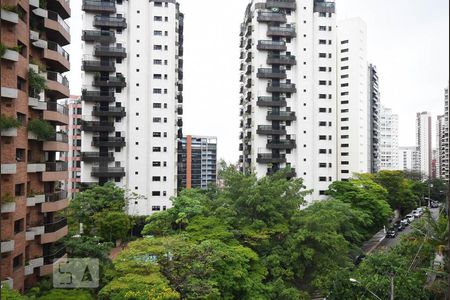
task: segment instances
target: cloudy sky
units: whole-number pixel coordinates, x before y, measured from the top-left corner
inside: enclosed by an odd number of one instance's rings
[[[443,93],[449,78],[449,0],[337,0],[338,19],[360,17],[368,23],[368,38],[369,58],[372,63],[377,65],[380,75],[382,99],[382,104],[392,108],[400,115],[400,146],[415,145],[415,113],[421,111],[431,111],[434,117],[443,113]],[[184,65],[185,101],[184,131],[186,134],[219,136],[219,156],[233,163],[238,159],[239,111],[239,47],[239,27],[248,0],[179,0],[182,10],[185,14],[185,61]],[[71,56],[72,70],[69,75],[72,94],[79,94],[81,90],[80,70],[81,66],[81,0],[71,0],[72,12],[71,27],[72,35]]]

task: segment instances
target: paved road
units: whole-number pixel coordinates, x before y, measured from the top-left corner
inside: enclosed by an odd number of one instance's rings
[[[389,238],[384,239],[379,245],[376,249],[388,248],[392,248],[396,246],[400,241],[402,236],[403,236],[411,232],[412,231],[412,227],[410,224],[402,233],[401,231],[397,237],[393,239]],[[434,219],[437,219],[439,216],[439,209],[430,209],[431,212]]]

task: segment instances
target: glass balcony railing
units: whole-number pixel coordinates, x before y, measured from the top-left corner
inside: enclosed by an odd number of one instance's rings
[[[67,60],[69,61],[70,59],[70,57],[67,51],[64,50],[61,46],[54,42],[50,41],[48,41],[47,44],[48,49],[59,53],[61,55]]]

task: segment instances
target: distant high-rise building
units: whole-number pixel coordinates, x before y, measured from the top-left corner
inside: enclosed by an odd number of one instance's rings
[[[444,111],[444,115],[438,116],[437,121],[437,142],[438,158],[437,156],[438,164],[438,177],[444,179],[449,179],[449,127],[449,90],[450,89],[446,88],[444,97],[445,104]]]
[[[337,128],[336,115],[336,75],[336,26],[335,3],[318,0],[277,1],[271,0],[255,0],[248,5],[241,28],[241,124],[240,165],[243,172],[255,171],[258,177],[272,174],[283,168],[290,167],[292,171],[288,177],[303,177],[306,187],[313,190],[313,194],[308,197],[307,201],[325,199],[328,186],[337,179],[336,133]]]
[[[177,194],[177,152],[178,140],[182,138],[183,46],[184,16],[180,11],[179,5],[175,0],[145,1],[140,0],[118,1],[85,1],[83,3],[83,60],[82,64],[83,74],[82,108],[83,112],[82,131],[82,149],[81,178],[83,183],[92,184],[103,184],[109,181],[115,182],[119,186],[145,197],[130,202],[128,206],[131,215],[148,215],[155,211],[155,207],[171,207],[170,198]]]
[[[420,172],[420,154],[416,146],[411,146],[413,147],[399,147],[399,162],[398,164],[399,168],[397,169],[404,171],[416,172]]]
[[[62,156],[62,160],[67,161],[69,173],[69,177],[66,189],[67,189],[69,199],[73,199],[80,190],[81,176],[81,133],[82,109],[80,96],[71,96],[70,98],[63,101],[64,105],[67,106],[69,114],[69,124],[60,128],[67,133],[69,144],[69,151]]]
[[[217,183],[217,137],[192,136],[188,135],[181,140],[182,145],[179,149],[178,154],[178,176],[179,180],[178,184],[179,190],[195,188],[198,189],[205,189]]]
[[[387,108],[382,106],[380,114],[380,170],[399,170],[399,153],[398,132],[398,128],[399,124],[398,115],[393,113],[391,108]]]
[[[368,110],[369,116],[369,134],[370,152],[369,156],[371,161],[371,173],[376,173],[380,170],[381,166],[380,147],[380,121],[381,105],[380,100],[379,81],[378,72],[376,66],[371,64],[369,67],[369,100],[368,104],[369,106]]]
[[[430,112],[423,112],[421,113],[417,113],[416,124],[416,140],[418,148],[420,155],[420,170],[423,175],[427,177],[431,177],[432,173],[432,118]]]
[[[351,178],[354,173],[370,173],[372,170],[372,151],[371,120],[372,108],[369,102],[371,99],[368,94],[369,90],[368,83],[369,73],[367,58],[367,30],[365,22],[358,18],[354,18],[339,22],[337,28],[337,114],[337,135],[334,139],[337,143],[337,152],[338,158],[337,167],[339,180],[347,180]]]

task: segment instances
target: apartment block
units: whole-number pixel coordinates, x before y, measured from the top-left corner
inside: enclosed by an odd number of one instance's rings
[[[217,137],[196,136],[186,135],[181,141],[182,145],[179,149],[178,156],[178,171],[179,181],[178,186],[179,190],[186,189],[206,189],[211,186],[215,186],[217,182]]]
[[[309,202],[323,199],[330,183],[337,179],[336,118],[336,75],[336,11],[335,3],[318,0],[260,0],[253,1],[248,5],[241,28],[240,103],[241,107],[240,160],[241,171],[247,173],[253,171],[260,177],[272,174],[283,168],[290,167],[291,171],[288,177],[302,177],[307,188],[314,191],[312,196],[308,197]]]
[[[417,147],[416,146],[413,146],[409,147],[399,147],[399,160],[398,167],[399,165],[399,170],[413,172],[420,172],[420,152],[419,152]]]
[[[347,180],[351,178],[354,173],[370,173],[372,170],[372,141],[370,119],[371,121],[372,108],[370,104],[369,90],[367,52],[367,27],[364,21],[359,18],[354,18],[342,21],[338,23],[337,38],[337,70],[338,74],[337,79],[337,125],[337,143],[338,165],[338,180]]]
[[[81,129],[82,113],[81,100],[80,96],[71,96],[70,98],[62,101],[63,104],[67,106],[69,114],[69,125],[61,127],[62,131],[66,132],[68,136],[69,146],[69,151],[61,159],[68,163],[69,178],[66,189],[68,193],[68,198],[72,200],[79,191],[80,193],[81,175]]]
[[[381,132],[380,125],[381,103],[379,85],[379,77],[377,69],[375,65],[370,64],[368,68],[369,70],[369,89],[368,114],[369,112],[368,120],[369,124],[368,128],[369,132],[368,134],[369,146],[369,155],[370,173],[376,173],[380,170],[381,166],[380,145],[380,130]]]
[[[392,109],[388,108],[382,106],[380,113],[380,170],[399,170],[399,145],[398,134],[399,122],[398,115],[393,113]]]
[[[133,215],[147,215],[152,213],[152,207],[171,207],[170,197],[175,196],[177,192],[177,154],[178,140],[182,138],[183,66],[183,43],[184,17],[179,9],[179,5],[175,0],[145,1],[138,0],[120,1],[95,1],[83,0],[83,50],[82,133],[82,148],[81,181],[87,184],[103,184],[111,181],[131,192],[145,196],[129,204],[129,213]]]
[[[432,120],[431,113],[427,112],[423,112],[421,113],[417,113],[416,122],[416,140],[420,157],[420,172],[428,179],[432,174]]]
[[[446,88],[444,98],[445,104],[444,111],[444,115],[438,116],[437,121],[437,168],[437,177],[444,179],[449,179],[449,121],[449,93],[448,88]]]
[[[57,243],[68,231],[64,210],[69,204],[67,192],[63,187],[68,178],[68,167],[66,162],[60,160],[61,154],[68,151],[68,135],[57,131],[57,126],[66,126],[70,122],[66,106],[58,104],[57,100],[69,97],[69,82],[63,74],[70,70],[69,55],[64,49],[70,42],[70,30],[65,20],[71,16],[69,2],[64,0],[3,0],[1,5],[0,26],[1,99],[0,104],[2,124],[0,137],[1,159],[0,191],[1,207],[0,227],[1,255],[0,276],[1,282],[21,291],[31,287],[43,277],[51,274],[53,270],[53,263],[65,256],[65,249]]]

